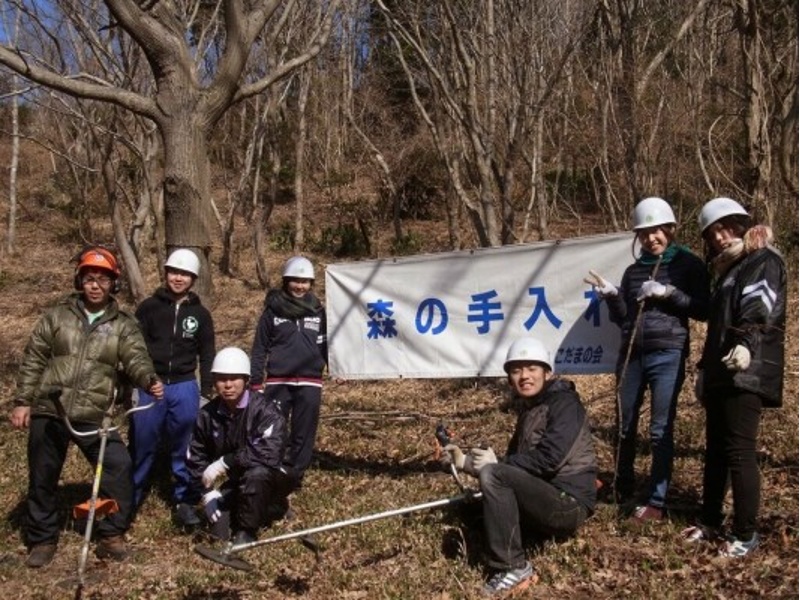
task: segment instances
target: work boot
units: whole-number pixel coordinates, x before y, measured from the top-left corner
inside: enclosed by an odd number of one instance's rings
[[[126,546],[125,540],[123,535],[116,535],[101,538],[96,544],[95,553],[98,558],[105,559],[110,559],[116,561],[123,561],[129,556],[129,552]]]
[[[56,543],[46,542],[47,543],[38,544],[31,547],[25,565],[31,568],[39,568],[48,564],[53,560],[57,547]]]
[[[188,530],[191,530],[197,527],[202,523],[193,506],[186,503],[178,503],[173,510],[173,519],[176,525],[180,528]]]

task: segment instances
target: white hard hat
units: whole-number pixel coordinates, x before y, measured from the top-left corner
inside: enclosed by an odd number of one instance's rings
[[[313,264],[303,256],[295,256],[287,260],[284,266],[283,277],[288,277],[308,279],[315,279]]]
[[[246,353],[241,349],[234,347],[225,347],[216,354],[211,369],[212,374],[224,374],[250,376],[250,360]]]
[[[186,249],[179,249],[172,252],[165,263],[165,268],[170,268],[191,273],[196,277],[199,275],[200,267],[200,262],[197,256],[193,251]]]
[[[710,226],[717,221],[725,217],[733,215],[737,215],[750,216],[744,207],[734,200],[726,197],[718,197],[707,202],[702,208],[698,216],[698,220],[702,233]]]
[[[542,363],[549,370],[553,370],[552,363],[549,351],[545,347],[539,340],[532,338],[519,338],[511,344],[507,352],[506,358],[503,366],[507,373],[509,364],[516,361],[522,361]]]
[[[634,231],[666,224],[676,224],[677,222],[673,212],[669,205],[664,199],[657,197],[649,197],[642,200],[635,206],[633,216],[633,227]]]

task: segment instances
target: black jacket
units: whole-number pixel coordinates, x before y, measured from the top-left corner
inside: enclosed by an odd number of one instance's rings
[[[591,513],[594,509],[596,501],[597,462],[587,414],[573,383],[563,379],[554,379],[547,383],[538,395],[529,399],[515,398],[511,405],[518,414],[517,423],[504,462],[518,467],[548,482],[557,488],[571,495]]]
[[[643,352],[662,349],[688,349],[689,333],[688,318],[706,321],[708,316],[710,280],[706,267],[701,259],[686,249],[680,248],[670,262],[659,266],[655,280],[665,285],[673,286],[674,290],[666,298],[649,298],[645,300],[633,347],[634,351]],[[606,299],[611,320],[621,328],[623,355],[629,346],[639,308],[637,297],[644,282],[651,278],[654,265],[636,261],[625,270],[619,289],[619,295]]]
[[[326,317],[324,309],[294,318],[281,317],[269,305],[263,312],[259,320],[251,351],[251,385],[259,385],[264,381],[265,369],[269,380],[312,380],[320,383],[327,359]]]
[[[136,310],[136,316],[140,323],[148,349],[159,377],[167,384],[187,381],[194,378],[199,358],[201,395],[211,397],[213,382],[211,375],[211,368],[215,353],[215,335],[213,321],[210,312],[202,305],[198,296],[191,291],[184,301],[176,305],[165,288],[159,288],[153,295],[142,302]]]
[[[189,447],[186,464],[193,478],[200,479],[207,466],[222,457],[229,469],[228,476],[236,479],[246,470],[258,466],[277,469],[281,467],[286,446],[287,434],[286,422],[279,405],[275,402],[266,400],[261,392],[245,391],[248,395],[247,405],[230,412],[218,396],[200,410]]]
[[[778,407],[782,405],[784,358],[784,336],[786,301],[786,273],[784,261],[774,249],[768,247],[754,251],[735,264],[716,281],[712,297],[712,307],[702,359],[698,366],[704,370],[703,384],[705,393],[712,390],[732,387],[760,395],[765,406]],[[747,370],[739,372],[729,371],[721,361],[736,345],[745,345],[751,351],[751,364]]]

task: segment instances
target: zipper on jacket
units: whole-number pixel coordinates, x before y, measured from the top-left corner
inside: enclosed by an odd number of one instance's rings
[[[90,324],[84,311],[77,307],[79,318],[86,327],[86,335],[82,336],[81,346],[79,354],[78,365],[82,365],[84,361],[87,346],[91,335],[96,327],[107,320],[107,313],[105,312],[99,319]],[[75,397],[78,391],[78,381],[82,370],[78,368],[75,373],[72,385],[72,395],[69,400],[68,405],[65,410],[68,415],[70,414],[73,406]]]
[[[173,325],[172,335],[170,339],[170,348],[168,366],[168,370],[166,376],[166,384],[170,384],[170,377],[172,373],[172,361],[174,354],[175,338],[177,334],[180,307],[182,303],[178,302],[175,305],[175,311]]]

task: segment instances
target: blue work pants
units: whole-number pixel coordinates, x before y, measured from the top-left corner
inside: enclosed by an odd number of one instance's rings
[[[164,398],[160,401],[142,390],[138,390],[139,396],[139,407],[155,403],[152,408],[132,414],[129,435],[129,449],[133,465],[134,497],[134,506],[138,508],[144,499],[149,483],[149,478],[156,456],[162,436],[166,436],[169,450],[171,470],[174,481],[173,494],[174,503],[197,504],[201,494],[200,483],[192,481],[186,463],[187,450],[198,414],[200,399],[199,387],[195,379],[188,381],[164,385]]]

